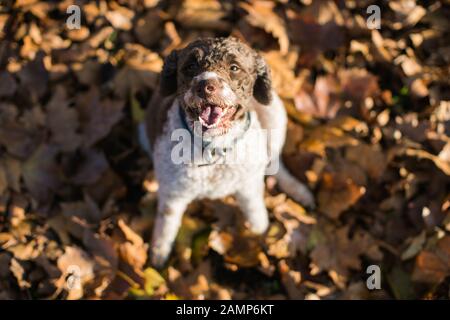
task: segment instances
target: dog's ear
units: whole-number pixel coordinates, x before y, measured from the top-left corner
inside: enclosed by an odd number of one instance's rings
[[[272,87],[272,83],[271,79],[270,70],[264,59],[260,55],[256,55],[256,67],[257,77],[254,84],[253,93],[254,98],[260,103],[264,105],[269,105],[272,100],[272,92],[271,94]]]
[[[177,88],[177,66],[178,54],[176,50],[173,50],[165,59],[161,74],[160,81],[160,91],[161,95],[166,96],[170,95],[176,92]]]

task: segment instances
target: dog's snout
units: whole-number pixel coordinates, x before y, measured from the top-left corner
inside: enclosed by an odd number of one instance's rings
[[[209,95],[214,94],[220,87],[220,83],[218,80],[214,79],[210,79],[206,80],[202,80],[197,83],[195,87],[195,90],[198,96]]]

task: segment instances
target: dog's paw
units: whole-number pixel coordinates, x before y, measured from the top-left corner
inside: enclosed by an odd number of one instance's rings
[[[305,206],[308,208],[313,209],[317,208],[316,207],[315,199],[312,193],[308,190],[305,191],[303,199],[300,202]]]
[[[256,235],[260,235],[264,234],[267,230],[269,226],[269,222],[267,217],[267,213],[265,213],[266,218],[264,215],[260,215],[260,218],[251,222],[249,221],[247,221],[247,226],[252,233]]]
[[[158,249],[154,248],[150,253],[150,262],[153,267],[157,269],[162,269],[165,265],[167,261],[170,254],[170,251]]]
[[[305,207],[309,208],[310,209],[314,209],[316,208],[315,199],[313,195],[309,189],[305,187],[301,188],[300,188],[295,192],[291,192],[291,194],[290,194],[293,199],[301,204]]]

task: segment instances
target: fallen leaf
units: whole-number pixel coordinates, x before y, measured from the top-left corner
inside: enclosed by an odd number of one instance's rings
[[[143,267],[147,260],[148,244],[144,243],[141,237],[130,228],[125,223],[121,218],[118,222],[118,226],[123,233],[127,241],[119,245],[119,253],[121,258],[130,265],[135,268],[139,270]]]
[[[318,271],[326,270],[336,284],[340,287],[344,285],[348,277],[350,270],[361,270],[361,255],[368,255],[370,258],[378,260],[383,256],[369,234],[361,230],[354,232],[351,238],[349,236],[349,225],[336,229],[330,225],[324,225],[325,229],[321,231],[325,239],[321,241],[315,246],[310,255],[313,265],[317,266]]]
[[[12,273],[16,279],[18,284],[20,288],[24,289],[32,287],[31,286],[31,284],[26,280],[24,278],[26,274],[24,269],[18,261],[14,258],[12,258],[10,262],[10,269]]]
[[[323,174],[321,186],[317,197],[320,211],[325,213],[329,217],[333,219],[337,219],[341,213],[348,209],[358,201],[361,196],[365,193],[365,188],[357,185],[350,177],[346,179],[342,177],[328,173]]]
[[[370,97],[374,97],[379,91],[378,81],[377,77],[372,74],[365,69],[352,68],[354,69],[344,69],[339,71],[338,76],[341,88],[345,98],[347,98],[353,101],[358,104],[364,101],[365,98]]]
[[[132,28],[132,24],[131,20],[132,20],[134,16],[134,12],[126,7],[117,5],[117,3],[113,2],[111,6],[111,10],[107,12],[106,12],[105,16],[106,18],[111,24],[114,28],[122,30],[129,30]]]
[[[58,259],[57,264],[62,273],[60,281],[65,282],[64,288],[68,291],[67,299],[72,300],[83,298],[83,288],[86,284],[94,279],[94,263],[83,250],[77,247],[69,246],[65,248],[65,253]]]
[[[75,109],[69,107],[69,103],[65,89],[61,86],[56,88],[56,89],[51,99],[46,107],[47,111],[47,123],[52,135],[52,141],[61,151],[74,151],[81,143],[81,137],[78,133],[79,122],[78,121],[78,115]]]
[[[368,173],[368,175],[374,179],[379,179],[384,172],[386,168],[387,163],[387,159],[381,148],[380,144],[374,144],[370,145],[361,143],[356,146],[351,146],[347,147],[346,152],[346,157],[347,159],[356,163]]]
[[[262,54],[264,58],[270,66],[272,75],[272,83],[277,92],[281,97],[286,98],[293,98],[295,94],[299,89],[301,85],[303,80],[300,78],[296,77],[296,75],[293,71],[294,65],[295,67],[296,55],[294,54],[288,54],[287,56],[283,56],[277,51],[273,50]]]
[[[98,181],[109,167],[107,160],[103,152],[98,151],[94,149],[88,149],[86,150],[82,150],[78,155],[76,160],[77,162],[76,167],[74,169],[70,178],[71,182],[81,185],[90,185]]]
[[[28,128],[24,122],[23,116],[19,118],[17,107],[11,104],[0,104],[0,144],[6,147],[6,148],[10,154],[19,158],[24,159],[28,158],[33,152],[43,139],[43,131],[38,128]]]
[[[162,285],[165,284],[165,280],[155,269],[151,268],[148,268],[144,270],[145,287],[145,291],[147,295],[152,296],[154,293],[155,289],[156,289]]]
[[[122,118],[122,110],[124,106],[124,102],[119,99],[114,100],[108,99],[101,99],[98,89],[96,87],[92,87],[87,93],[80,94],[76,101],[77,108],[80,113],[80,117],[81,129],[83,137],[83,146],[90,147],[107,135],[115,124]]]
[[[315,153],[323,157],[325,156],[326,148],[338,148],[346,146],[355,146],[359,144],[358,140],[347,134],[340,128],[335,126],[331,125],[324,125],[315,127],[306,137],[300,144],[300,148],[309,152]]]
[[[444,278],[450,275],[450,236],[445,236],[439,240],[435,246],[431,248],[426,248],[420,252],[416,258],[414,270],[412,276],[412,280],[419,282],[430,284],[440,283]]]
[[[185,0],[181,5],[175,19],[179,23],[185,28],[190,28],[211,29],[221,31],[225,31],[230,29],[230,23],[224,19],[230,12],[232,8],[230,4],[222,3],[216,0]]]
[[[26,186],[35,199],[42,203],[47,203],[60,184],[59,172],[55,157],[57,154],[57,150],[54,146],[48,145],[41,145],[27,161],[23,164],[22,171],[23,178]]]
[[[389,273],[387,276],[387,280],[393,292],[395,297],[400,300],[405,300],[412,299],[415,295],[411,280],[410,275],[404,271],[401,267],[395,266]]]
[[[426,231],[424,230],[417,236],[412,239],[408,247],[403,252],[401,256],[402,260],[407,260],[412,258],[418,254],[421,251],[426,240]]]
[[[114,79],[114,85],[119,96],[123,98],[128,98],[130,94],[134,94],[136,91],[148,89],[156,89],[158,76],[162,68],[163,62],[159,55],[137,44],[126,44],[124,54],[124,58],[125,65],[119,70]]]
[[[9,72],[5,71],[1,71],[0,74],[0,83],[2,83],[2,85],[0,88],[0,97],[11,97],[16,91],[17,87],[17,83],[15,79]]]
[[[312,55],[312,59],[308,60],[305,65],[308,65],[315,60],[316,56],[323,51],[335,49],[342,45],[344,38],[342,27],[337,24],[333,17],[321,20],[316,11],[316,13],[313,7],[311,11],[296,12],[293,10],[287,10],[288,23],[291,41],[301,46],[304,50]],[[317,2],[317,6],[321,6],[325,2]]]
[[[49,77],[46,69],[43,62],[44,54],[40,52],[33,61],[29,62],[18,72],[18,76],[20,80],[20,88],[29,94],[28,98],[33,102],[37,102],[47,91],[47,85]]]
[[[274,8],[275,10],[276,3],[264,1],[257,0],[253,0],[249,3],[241,2],[240,1],[239,6],[249,13],[245,18],[252,26],[263,29],[277,39],[279,44],[281,54],[284,55],[288,53],[289,45],[289,40],[287,34],[285,25],[283,19],[275,13]]]
[[[301,89],[295,97],[294,99],[297,110],[311,115],[316,117],[328,119],[334,118],[341,105],[338,96],[338,89],[337,84],[334,78],[330,76],[326,77],[320,77],[317,79],[313,90]]]

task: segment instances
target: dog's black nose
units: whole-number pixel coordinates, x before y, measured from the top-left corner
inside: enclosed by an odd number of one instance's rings
[[[195,90],[198,96],[199,95],[200,96],[213,94],[217,89],[218,87],[218,83],[215,81],[209,79],[207,80],[202,80],[197,83],[196,86]]]

